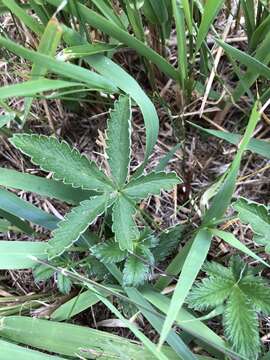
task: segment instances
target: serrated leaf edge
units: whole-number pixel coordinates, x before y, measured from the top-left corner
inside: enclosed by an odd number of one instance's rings
[[[90,160],[86,157],[86,155],[80,153],[79,150],[74,147],[71,147],[69,143],[63,139],[61,140],[54,136],[48,136],[41,134],[14,134],[13,137],[9,139],[10,143],[17,149],[22,153],[28,157],[34,165],[36,165],[43,171],[48,172],[53,174],[53,179],[59,181],[60,181],[67,185],[71,185],[74,188],[80,188],[84,190],[91,190],[99,192],[101,192],[99,189],[95,188],[90,188],[82,186],[78,186],[73,183],[69,182],[64,178],[63,179],[59,178],[56,177],[54,172],[41,166],[41,165],[34,161],[33,157],[28,154],[24,151],[19,148],[13,141],[13,139],[19,138],[23,136],[26,137],[43,139],[41,138],[49,139],[49,141],[52,139],[57,141],[60,146],[63,144],[64,145],[72,152],[70,153],[77,153],[81,159],[86,159],[89,163],[89,167],[93,164],[95,164],[96,165],[98,170],[109,180],[108,176],[98,167],[94,161]],[[107,185],[111,186],[113,192],[114,189],[110,182],[107,182]]]

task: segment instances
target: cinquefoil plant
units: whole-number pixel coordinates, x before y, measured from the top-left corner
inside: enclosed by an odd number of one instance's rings
[[[153,256],[150,251],[156,244],[151,234],[140,233],[135,221],[136,209],[136,203],[152,194],[159,194],[161,189],[170,190],[181,181],[175,173],[154,172],[136,177],[128,178],[131,153],[131,108],[130,97],[120,96],[119,100],[115,102],[114,110],[111,112],[107,131],[107,151],[110,174],[106,175],[95,163],[79,153],[76,149],[72,148],[64,141],[60,141],[54,137],[49,137],[41,135],[35,135],[21,134],[12,136],[11,143],[25,154],[31,157],[32,162],[38,165],[44,170],[53,173],[54,180],[58,180],[77,188],[96,191],[97,195],[81,202],[79,206],[73,208],[59,224],[58,228],[52,233],[52,238],[48,241],[48,260],[56,259],[69,249],[95,220],[108,209],[112,207],[112,230],[115,235],[114,239],[92,248],[93,254],[104,262],[116,262],[125,259],[128,254],[133,254],[127,260],[124,272],[127,285],[137,285],[144,280],[149,268],[146,264],[153,264]],[[142,274],[138,279],[134,274]]]
[[[224,305],[223,318],[223,322],[226,336],[232,345],[234,349],[248,359],[256,359],[260,350],[260,343],[258,321],[258,313],[270,314],[270,292],[269,283],[260,276],[255,276],[250,268],[238,257],[233,257],[228,268],[225,267],[215,262],[210,262],[206,263],[203,270],[210,276],[195,284],[188,298],[189,305],[197,310],[204,311]]]

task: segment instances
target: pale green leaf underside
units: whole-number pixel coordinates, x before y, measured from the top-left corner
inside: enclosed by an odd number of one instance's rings
[[[232,292],[226,305],[224,315],[224,321],[225,331],[226,337],[230,340],[233,345],[234,350],[245,356],[248,359],[256,359],[260,348],[260,343],[258,331],[258,321],[257,316],[252,303],[242,291],[236,286]]]
[[[239,217],[242,222],[246,224],[250,224],[255,234],[254,239],[255,242],[266,245],[270,250],[270,215],[267,209],[264,205],[254,202],[249,201],[243,198],[241,198],[235,202],[233,206],[238,213]]]
[[[114,199],[110,198],[108,194],[105,194],[100,196],[94,197],[89,200],[85,200],[78,206],[72,209],[71,213],[68,213],[64,220],[60,222],[58,227],[53,233],[53,237],[49,240],[48,245],[48,254],[50,259],[54,258],[60,255],[70,247],[80,236],[95,219],[105,211],[106,207],[108,207],[113,203]]]
[[[115,239],[119,244],[120,250],[124,250],[133,251],[133,241],[139,237],[139,232],[134,220],[134,216],[136,211],[136,209],[131,202],[127,200],[124,196],[120,194],[117,199],[113,207],[113,224],[112,228],[115,235]]]
[[[81,155],[77,149],[73,148],[73,149],[64,141],[59,142],[56,138],[39,135],[33,135],[23,134],[21,135],[16,135],[10,140],[13,145],[30,157],[33,163],[39,165],[44,170],[53,173],[54,179],[63,181],[67,184],[70,184],[74,187],[80,187],[84,189],[103,191],[108,191],[112,190],[109,179],[104,174],[101,170],[99,170],[95,163],[88,160],[85,156]]]
[[[111,173],[117,185],[123,185],[126,181],[129,169],[130,158],[131,148],[131,105],[130,98],[126,96],[121,96],[118,101],[115,102],[114,107],[110,114],[110,118],[108,122],[107,137],[107,149],[108,161],[111,171]]]
[[[181,182],[180,178],[173,172],[169,173],[160,172],[156,173],[157,172],[153,172],[145,176],[141,176],[129,182],[123,191],[124,194],[131,198],[136,199],[143,199],[151,195],[159,195],[162,190],[171,190],[175,186]]]

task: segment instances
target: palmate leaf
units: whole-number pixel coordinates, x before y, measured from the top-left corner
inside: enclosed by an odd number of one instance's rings
[[[244,294],[240,288],[236,285],[231,293],[226,305],[223,318],[226,336],[232,344],[234,350],[247,358],[245,359],[256,359],[260,349],[260,342],[258,330],[258,319],[251,300]]]
[[[131,104],[129,96],[120,96],[119,100],[115,102],[114,107],[110,114],[110,118],[108,122],[107,137],[107,149],[108,161],[111,171],[112,176],[118,186],[123,185],[126,181],[129,170],[130,157],[131,151]]]
[[[74,148],[73,149],[64,141],[59,142],[56,138],[39,135],[18,134],[20,135],[14,135],[10,141],[17,148],[30,157],[33,163],[39,165],[44,171],[52,172],[55,180],[62,180],[65,184],[70,184],[75,187],[80,187],[84,189],[103,191],[103,192],[112,190],[111,182],[97,166],[94,162],[88,160],[85,156],[80,154],[78,150]]]
[[[65,219],[59,223],[58,227],[53,233],[53,237],[49,240],[48,245],[48,254],[50,259],[54,258],[60,255],[70,247],[80,236],[95,219],[104,212],[107,207],[111,206],[115,199],[111,196],[107,194],[103,194],[103,195],[91,198],[90,200],[85,200],[78,206],[72,209],[72,211],[66,215]]]
[[[112,229],[115,234],[115,238],[118,243],[121,250],[125,250],[132,251],[133,249],[133,241],[139,238],[140,234],[138,229],[134,220],[135,212],[136,214],[136,209],[132,203],[123,195],[119,194],[117,198],[113,207],[113,211],[112,216],[113,222]]]
[[[95,245],[96,246],[91,247],[91,250],[92,254],[104,263],[108,264],[112,263],[116,263],[121,261],[124,260],[127,255],[127,251],[123,251],[119,248],[119,244],[117,242],[109,240],[103,243]]]
[[[250,224],[254,233],[254,238],[253,238],[255,242],[261,244],[266,245],[266,251],[270,253],[270,215],[267,208],[263,205],[255,202],[252,202],[243,198],[239,198],[233,205],[233,207],[238,213],[239,217],[242,222],[246,224]]]
[[[224,266],[216,262],[212,261],[207,261],[202,268],[203,271],[207,273],[210,277],[219,277],[223,279],[224,278],[228,279],[232,279],[232,273],[231,269]]]
[[[137,199],[137,200],[146,198],[150,195],[159,195],[162,189],[165,190],[171,190],[173,187],[181,182],[180,178],[173,172],[169,173],[159,172],[153,172],[149,174],[141,176],[130,181],[124,189],[123,192],[125,195],[133,199]]]

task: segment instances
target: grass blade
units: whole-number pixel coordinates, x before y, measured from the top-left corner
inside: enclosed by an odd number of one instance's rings
[[[163,344],[166,339],[171,328],[176,319],[177,315],[183,304],[185,299],[189,292],[204,262],[209,250],[211,242],[212,237],[211,233],[207,230],[201,229],[197,234],[193,242],[185,261],[175,289],[173,294],[163,326],[160,336],[159,347]]]
[[[30,256],[34,256],[43,259],[47,258],[46,250],[47,246],[47,242],[41,242],[19,241],[0,241],[0,250],[1,254],[0,261],[0,270],[4,270],[23,269],[30,268],[36,266],[36,261],[31,260]]]
[[[43,178],[33,175],[19,172],[15,170],[10,169],[0,168],[0,185],[10,188],[26,191],[33,192],[46,197],[55,198],[66,202],[72,204],[77,204],[83,200],[90,197],[94,195],[95,193],[91,191],[85,191],[80,189],[76,189],[71,186],[55,180]]]

